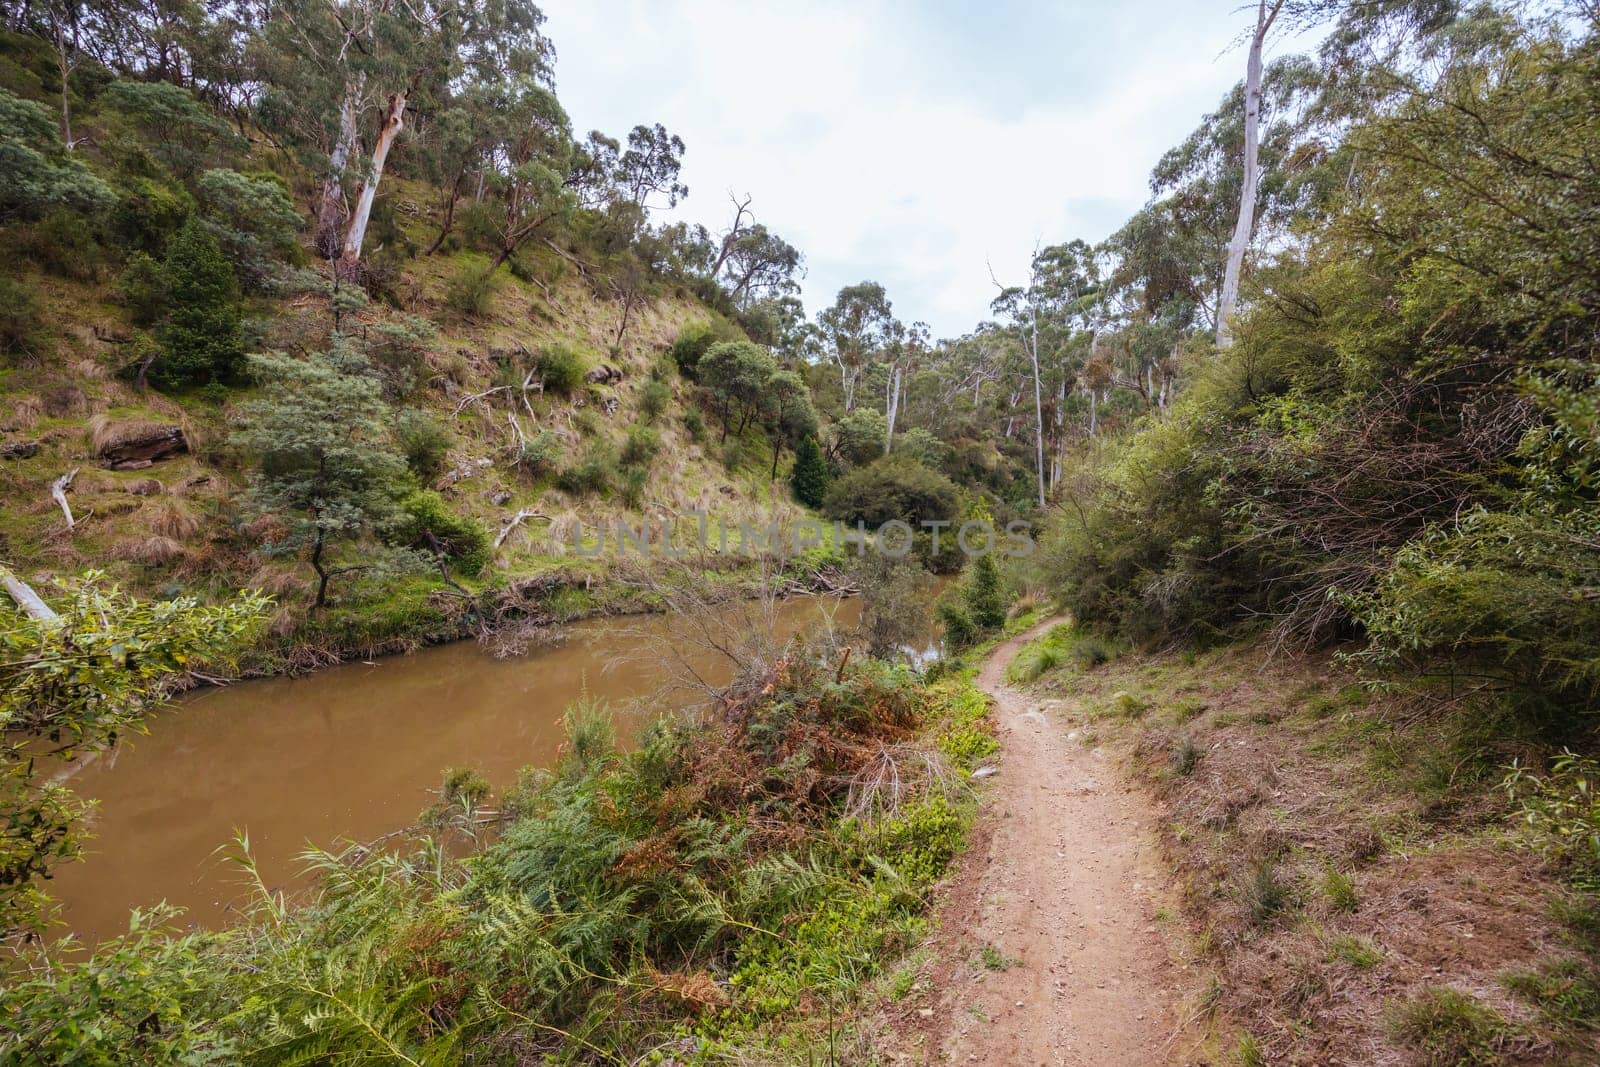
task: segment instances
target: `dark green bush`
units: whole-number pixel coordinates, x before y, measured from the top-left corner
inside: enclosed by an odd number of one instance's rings
[[[138,178],[120,196],[108,219],[110,232],[119,246],[155,257],[164,256],[168,240],[180,229],[195,207],[193,199],[183,188],[147,178]]]
[[[720,342],[741,339],[739,331],[724,320],[690,322],[681,329],[671,349],[671,355],[680,372],[690,380],[697,380],[700,360],[711,347]]]
[[[51,273],[81,281],[93,281],[99,277],[106,256],[97,239],[97,227],[87,216],[69,209],[53,210],[27,229],[25,244],[32,258]]]
[[[488,533],[476,519],[453,512],[437,492],[424,490],[411,493],[401,501],[401,514],[393,535],[394,543],[425,551],[441,551],[464,575],[477,575],[491,559],[491,543]]]
[[[157,335],[164,353],[151,374],[153,381],[169,387],[235,379],[242,367],[244,356],[237,286],[232,269],[204,224],[192,216],[170,243],[163,271],[169,303],[167,319]]]
[[[40,321],[36,297],[31,290],[9,277],[0,275],[0,353],[9,356],[32,354],[36,334]]]
[[[164,317],[169,303],[165,271],[160,263],[142,251],[135,251],[129,257],[118,286],[121,301],[129,310],[131,318],[138,326],[153,326]]]
[[[808,507],[821,509],[825,499],[829,482],[829,472],[815,437],[807,436],[801,440],[796,449],[794,466],[791,475],[791,484],[796,500]]]
[[[851,471],[836,481],[827,492],[822,509],[827,516],[851,524],[861,521],[872,528],[895,519],[907,523],[915,529],[922,520],[953,522],[958,511],[958,489],[947,477],[905,457],[889,456]]]

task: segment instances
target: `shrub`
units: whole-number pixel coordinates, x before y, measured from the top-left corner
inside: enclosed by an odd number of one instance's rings
[[[691,408],[683,414],[683,423],[685,430],[694,441],[698,443],[704,441],[706,430],[704,418],[700,411]]]
[[[447,306],[466,318],[482,318],[490,312],[501,281],[492,263],[478,260],[468,260],[459,266],[446,283],[445,299]]]
[[[131,318],[137,325],[152,326],[163,318],[169,305],[166,277],[162,265],[142,251],[135,251],[129,257],[118,286],[121,301],[129,310]]]
[[[383,379],[387,397],[396,400],[410,396],[424,380],[428,371],[427,357],[434,332],[433,325],[426,320],[416,317],[408,317],[403,323],[379,323],[366,332],[366,354]]]
[[[399,410],[395,420],[395,436],[409,468],[420,480],[430,481],[437,477],[442,469],[445,458],[453,444],[452,434],[424,411],[412,407]]]
[[[34,339],[40,320],[36,299],[31,290],[9,277],[0,276],[0,355],[27,355],[32,353]]]
[[[559,488],[572,495],[603,494],[609,491],[618,475],[616,456],[610,445],[602,439],[592,442],[582,459],[575,464],[560,470],[555,482]]]
[[[578,350],[569,345],[558,343],[544,347],[536,356],[535,367],[547,391],[565,395],[573,393],[582,385],[587,368],[586,360]]]
[[[948,478],[902,456],[881,457],[869,465],[851,471],[836,481],[826,494],[822,510],[827,516],[851,524],[861,521],[872,528],[893,520],[906,522],[915,529],[921,520],[949,521],[957,514],[958,490]]]
[[[639,402],[640,410],[647,421],[655,421],[666,409],[671,399],[671,388],[667,383],[652,377],[641,389]]]
[[[711,347],[720,342],[739,339],[738,331],[729,324],[722,321],[703,321],[686,324],[680,331],[671,349],[671,355],[680,372],[691,380],[698,380],[700,360]]]
[[[620,499],[626,507],[637,510],[642,506],[649,483],[649,472],[647,468],[639,466],[627,466],[622,469],[619,487]]]
[[[815,437],[807,436],[801,440],[796,449],[794,466],[791,475],[791,485],[796,500],[808,507],[822,508],[828,488],[828,470]]]
[[[1007,605],[1001,589],[1000,576],[991,553],[978,557],[972,561],[968,574],[963,584],[963,599],[968,613],[974,624],[983,630],[994,630],[1005,624]]]
[[[66,209],[57,209],[46,215],[27,230],[26,245],[32,257],[46,269],[57,275],[82,281],[92,281],[98,278],[102,264],[103,252],[96,238],[96,227],[82,214]]]
[[[1552,857],[1569,864],[1584,884],[1600,889],[1600,761],[1565,751],[1552,762],[1550,772],[1542,777],[1517,764],[1504,781],[1504,787],[1513,800],[1519,803],[1524,822],[1536,834]]]
[[[194,201],[184,189],[147,178],[138,178],[119,198],[109,217],[108,223],[110,232],[119,246],[155,257],[164,255],[168,241],[182,226],[195,208]]]
[[[168,318],[157,335],[165,351],[152,376],[160,384],[179,386],[235,378],[242,366],[244,353],[235,277],[215,240],[200,221],[192,217],[171,241],[163,271],[169,303]]]
[[[490,537],[483,527],[476,519],[453,512],[437,492],[423,490],[411,493],[400,502],[401,514],[393,535],[394,543],[425,551],[437,551],[453,562],[463,574],[476,575],[489,563],[491,556]]]
[[[623,465],[640,467],[647,472],[660,447],[659,433],[647,426],[633,426],[629,431],[619,460]]]
[[[736,471],[744,458],[744,448],[742,443],[738,438],[725,441],[721,448],[721,461],[726,470],[730,472]]]
[[[517,466],[532,477],[539,477],[549,473],[559,466],[562,455],[560,440],[552,431],[540,431],[524,443],[520,444],[518,453],[514,461]]]

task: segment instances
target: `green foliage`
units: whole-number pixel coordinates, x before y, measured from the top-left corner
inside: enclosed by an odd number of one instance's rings
[[[264,613],[266,601],[249,593],[219,607],[204,606],[190,597],[151,603],[134,600],[94,571],[62,584],[63,600],[55,605],[60,618],[40,620],[19,612],[0,611],[0,728],[6,739],[0,751],[0,903],[0,932],[39,926],[45,904],[35,882],[56,862],[77,856],[80,838],[75,825],[80,806],[49,768],[54,764],[111,745],[123,734],[142,730],[146,715],[163,703],[162,682],[209,661],[225,664]]]
[[[722,441],[726,441],[734,420],[738,420],[738,433],[742,432],[765,398],[767,387],[777,368],[770,354],[764,349],[748,341],[725,341],[711,345],[697,365],[697,379],[709,391],[717,408],[722,426]]]
[[[1321,884],[1323,894],[1332,909],[1339,912],[1353,912],[1358,908],[1359,900],[1352,881],[1349,877],[1333,868],[1328,868],[1324,873]]]
[[[1103,640],[1071,623],[1064,623],[1054,627],[1044,636],[1029,643],[1020,650],[1007,668],[1006,678],[1014,684],[1029,684],[1045,674],[1067,665],[1074,665],[1078,670],[1088,671],[1109,661],[1113,656],[1113,651]]]
[[[284,534],[262,545],[264,553],[279,555],[305,554],[318,579],[315,607],[323,606],[332,577],[364,568],[367,564],[333,564],[328,557],[337,544],[385,529],[398,515],[397,499],[407,480],[405,462],[392,443],[389,410],[381,399],[380,386],[363,361],[337,349],[302,361],[279,355],[252,357],[252,371],[265,386],[265,395],[245,405],[235,441],[251,457],[255,471],[249,495],[253,508],[280,521]]]
[[[862,521],[872,528],[897,519],[916,529],[922,520],[952,522],[958,514],[958,492],[955,485],[944,476],[902,456],[881,457],[869,465],[851,471],[834,482],[827,492],[823,507],[824,515],[850,524]]]
[[[400,503],[401,514],[390,533],[391,542],[411,548],[440,554],[452,561],[462,573],[470,576],[478,574],[491,560],[491,544],[489,534],[476,519],[453,512],[439,494],[430,490],[420,490],[407,495]]]
[[[654,422],[666,411],[671,399],[671,387],[665,382],[652,377],[640,388],[639,403],[641,413],[647,421]]]
[[[634,466],[648,470],[660,448],[660,435],[653,429],[646,426],[634,426],[629,429],[620,457],[620,462],[626,466]]]
[[[1495,1011],[1470,994],[1446,987],[1433,987],[1409,1002],[1392,1009],[1390,1024],[1396,1038],[1413,1049],[1428,1067],[1487,1067],[1507,1062],[1501,1051],[1514,1032]]]
[[[618,476],[617,458],[614,448],[602,438],[591,441],[585,453],[579,461],[560,470],[556,477],[556,483],[559,488],[572,495],[603,494],[610,491]]]
[[[111,84],[103,95],[102,101],[143,145],[147,145],[160,163],[181,179],[190,179],[219,154],[240,147],[240,140],[229,124],[186,89],[167,81],[140,81],[120,79]],[[136,150],[118,145],[125,154]]]
[[[129,257],[118,286],[122,303],[127,307],[134,322],[141,326],[152,326],[163,318],[170,304],[166,274],[161,264],[142,251],[135,251]]]
[[[445,299],[446,305],[462,316],[471,319],[478,319],[487,316],[492,308],[495,296],[501,285],[496,266],[490,262],[479,260],[466,260],[459,265],[446,282]]]
[[[897,436],[894,445],[895,453],[903,455],[934,470],[942,470],[950,459],[952,449],[925,427],[915,427]]]
[[[805,436],[797,446],[791,478],[791,487],[797,501],[810,508],[821,508],[825,500],[829,484],[829,474],[819,446],[814,436]]]
[[[1569,864],[1578,879],[1592,888],[1600,888],[1600,761],[1565,751],[1552,762],[1548,775],[1536,775],[1524,766],[1515,765],[1504,781],[1504,789],[1520,807],[1523,820],[1553,857]]]
[[[980,631],[998,630],[1006,621],[1008,603],[1001,586],[1001,579],[992,552],[975,558],[970,563],[961,583],[960,593],[967,616]]]
[[[688,323],[681,329],[671,349],[671,355],[680,372],[691,380],[699,378],[699,365],[703,357],[712,346],[721,342],[739,340],[739,331],[722,319],[714,320]]]
[[[216,241],[199,219],[191,217],[170,243],[162,272],[167,313],[157,335],[164,352],[151,375],[158,384],[174,387],[235,379],[242,369],[244,357],[237,283],[232,269]]]
[[[872,409],[856,408],[832,425],[833,453],[848,467],[858,467],[872,463],[883,456],[887,435],[887,420],[883,414]]]
[[[431,481],[438,477],[454,440],[449,430],[424,411],[408,407],[396,412],[394,426],[395,439],[409,469],[420,481]]]
[[[57,208],[96,214],[109,208],[115,199],[110,186],[89,171],[80,157],[65,151],[54,119],[44,107],[0,88],[0,219],[37,218]]]
[[[86,282],[98,280],[104,263],[105,253],[99,242],[100,228],[97,222],[82,213],[65,209],[54,209],[25,230],[25,246],[32,258],[47,270],[56,275]]]
[[[246,290],[256,292],[267,290],[278,262],[298,255],[297,234],[303,222],[283,181],[271,175],[250,175],[227,169],[211,169],[199,176],[196,187],[202,213]]]
[[[573,346],[565,344],[552,344],[542,349],[536,356],[535,367],[547,391],[562,395],[569,395],[581,387],[588,367],[585,357]]]
[[[8,277],[0,277],[0,355],[9,356],[32,355],[40,322],[37,301],[31,289]]]
[[[426,379],[429,371],[428,355],[435,333],[433,325],[425,319],[409,315],[403,322],[381,322],[366,330],[365,353],[383,379],[385,395],[392,401],[411,397]]]
[[[164,257],[168,240],[180,229],[196,206],[192,197],[181,187],[146,177],[137,177],[120,195],[109,216],[109,229],[119,246],[153,257]]]
[[[870,552],[852,560],[849,571],[860,591],[862,606],[860,630],[866,636],[869,654],[882,659],[896,658],[904,647],[911,646],[925,633],[928,607],[932,599],[933,577],[914,559],[895,559],[885,554]]]
[[[539,432],[520,445],[514,461],[519,468],[534,478],[541,477],[556,470],[560,465],[563,454],[560,439],[554,432],[545,430]]]

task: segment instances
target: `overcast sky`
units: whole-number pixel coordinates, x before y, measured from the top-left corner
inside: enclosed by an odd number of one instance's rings
[[[804,301],[813,316],[845,284],[871,278],[886,285],[898,318],[927,321],[937,336],[958,336],[982,319],[995,292],[989,269],[1006,285],[1021,281],[1035,241],[1101,240],[1146,200],[1148,172],[1163,151],[1186,135],[1242,74],[1245,54],[1233,44],[1246,19],[1233,0],[1133,0],[1123,3],[1007,0],[788,0],[546,0],[547,30],[558,51],[557,88],[579,134],[597,128],[620,138],[637,123],[660,121],[687,143],[683,177],[692,192],[678,212],[717,231],[729,221],[728,191],[752,194],[757,217],[805,255]]]

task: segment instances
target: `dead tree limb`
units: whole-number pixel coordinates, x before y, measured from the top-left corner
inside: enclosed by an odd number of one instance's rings
[[[73,468],[52,483],[51,495],[59,505],[65,517],[69,530],[75,528],[75,520],[69,503],[66,497],[66,492],[71,486],[80,468]]]
[[[526,509],[521,509],[513,516],[502,529],[493,542],[493,547],[497,549],[501,547],[512,531],[529,519],[538,518],[553,521],[552,517]]]

